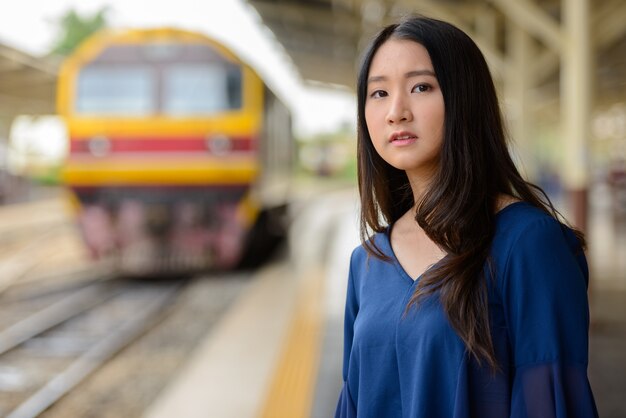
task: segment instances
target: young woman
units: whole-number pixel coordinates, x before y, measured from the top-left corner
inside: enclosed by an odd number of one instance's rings
[[[589,317],[587,295],[588,273],[581,234],[563,225],[548,200],[537,187],[523,180],[509,155],[494,85],[484,58],[472,40],[455,26],[436,20],[417,16],[381,30],[366,53],[358,80],[358,170],[361,201],[361,244],[351,256],[345,319],[343,386],[336,412],[336,417],[409,418],[597,417],[597,412],[587,376]]]

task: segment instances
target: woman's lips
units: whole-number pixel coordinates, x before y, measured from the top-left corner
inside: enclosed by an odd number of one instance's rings
[[[418,138],[415,134],[408,132],[399,132],[391,135],[389,141],[392,144],[396,146],[403,146],[412,144],[416,142]]]

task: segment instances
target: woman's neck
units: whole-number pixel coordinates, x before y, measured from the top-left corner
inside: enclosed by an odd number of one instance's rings
[[[432,176],[418,175],[414,173],[406,172],[407,177],[412,191],[413,197],[413,201],[417,204],[422,198],[428,189]]]

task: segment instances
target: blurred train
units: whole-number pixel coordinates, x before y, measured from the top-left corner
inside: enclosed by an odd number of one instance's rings
[[[75,202],[77,221],[85,242],[94,258],[111,260],[124,273],[141,275],[205,269],[226,269],[258,261],[284,232],[294,154],[290,112],[255,71],[225,46],[201,34],[169,28],[144,30],[106,31],[89,38],[63,63],[58,82],[58,110],[67,123],[70,140],[69,153],[62,176]]]

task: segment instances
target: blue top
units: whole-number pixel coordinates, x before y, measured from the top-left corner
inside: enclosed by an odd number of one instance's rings
[[[368,256],[363,247],[356,248],[351,257],[345,316],[343,386],[335,417],[384,418],[504,418],[547,418],[598,417],[587,375],[589,316],[587,294],[588,270],[584,254],[573,232],[545,213],[525,202],[518,202],[508,206],[497,214],[491,253],[495,276],[488,281],[490,326],[495,352],[501,371],[494,375],[487,366],[480,367],[467,353],[464,345],[451,326],[436,295],[425,298],[403,318],[403,313],[419,279],[414,281],[402,268],[392,250],[389,237],[390,229],[373,237],[378,247],[393,260],[387,262]]]

